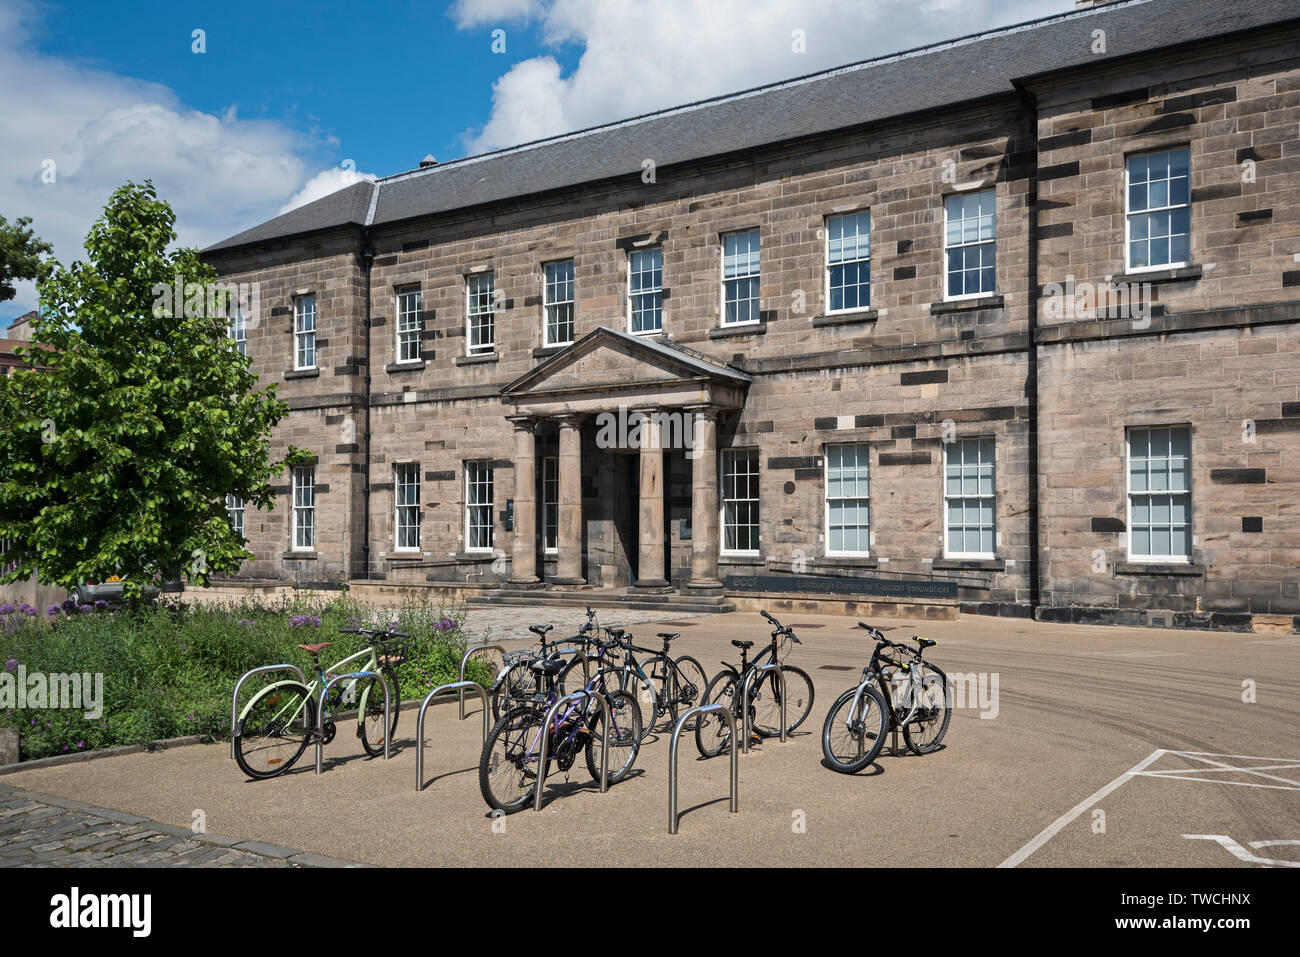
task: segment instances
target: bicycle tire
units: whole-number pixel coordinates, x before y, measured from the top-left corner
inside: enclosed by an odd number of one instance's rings
[[[315,724],[315,705],[308,687],[298,682],[276,682],[260,690],[253,698],[233,734],[234,750],[236,761],[241,770],[252,779],[268,779],[287,772],[297,761],[310,742]],[[276,720],[274,715],[281,712],[300,713],[299,705],[292,700],[283,702],[269,700],[276,694],[283,695],[288,694],[304,699],[301,708],[301,726],[292,724],[287,728],[271,729],[271,735],[258,735],[263,723]],[[251,754],[266,751],[266,757],[259,760],[266,766],[258,766],[251,758]],[[284,742],[279,745],[262,745],[267,737]],[[263,718],[258,708],[265,708],[267,713]],[[288,750],[271,752],[270,748],[283,748]]]
[[[498,681],[494,685],[491,695],[491,705],[494,722],[499,721],[503,713],[522,705],[534,681],[530,669],[533,659],[521,659],[514,662],[504,670]]]
[[[949,726],[951,715],[946,676],[936,668],[926,665],[926,672],[921,678],[923,702],[917,702],[909,719],[903,726],[903,733],[906,745],[914,754],[922,755],[931,753],[938,749]],[[938,688],[938,704],[926,697],[926,688]],[[932,739],[921,734],[923,728],[938,727]]]
[[[607,696],[611,717],[610,740],[610,756],[607,783],[613,784],[623,780],[630,773],[639,752],[641,740],[640,711],[633,696],[624,691],[616,691]],[[588,741],[585,750],[588,769],[594,780],[600,782],[600,750],[603,745],[603,710],[596,706],[591,721]]]
[[[697,748],[703,757],[710,758],[717,756],[726,748],[730,739],[730,729],[724,718],[716,714],[705,714],[696,722],[695,733]],[[703,703],[724,705],[734,718],[736,717],[736,699],[739,693],[740,675],[733,670],[727,669],[716,674],[707,687]],[[736,719],[736,734],[742,733],[741,721]]]
[[[761,737],[777,737],[780,733],[780,707],[781,695],[786,698],[787,714],[786,736],[792,734],[807,718],[811,711],[815,692],[810,676],[799,667],[782,665],[779,669],[783,680],[778,686],[772,679],[770,673],[764,673],[756,681],[754,690],[761,691],[765,685],[773,687],[772,695],[765,699],[765,706],[753,705],[754,714],[752,727]]]
[[[534,753],[539,747],[544,715],[540,709],[530,706],[511,708],[496,722],[484,743],[479,764],[479,780],[481,793],[489,807],[504,814],[514,813],[525,808],[532,802],[536,790],[538,754]],[[529,754],[532,754],[533,767],[528,768]],[[529,780],[533,783],[525,788],[520,785]],[[516,783],[513,789],[507,786],[512,779]]]
[[[861,727],[856,729],[848,720],[848,712],[841,713],[842,709],[851,709],[858,688],[850,688],[838,697],[827,714],[822,731],[822,748],[825,759],[833,770],[847,774],[856,773],[872,763],[880,754],[888,734],[888,708],[881,694],[875,687],[868,685],[863,692],[863,713],[866,717],[858,716],[856,723]],[[845,743],[856,742],[856,746],[837,750],[834,743],[836,730],[841,724],[846,732]]]
[[[359,706],[358,731],[365,751],[372,757],[382,757],[384,753],[383,721],[384,692],[378,678],[365,679]],[[391,667],[385,666],[380,668],[380,672],[388,682],[391,699],[391,726],[388,733],[390,744],[395,739],[400,713],[401,695],[397,675]]]

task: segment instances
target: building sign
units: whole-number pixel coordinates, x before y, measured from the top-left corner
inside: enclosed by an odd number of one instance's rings
[[[936,580],[859,578],[806,575],[727,575],[725,581],[725,590],[740,592],[790,592],[907,599],[956,599],[959,595],[956,581]]]

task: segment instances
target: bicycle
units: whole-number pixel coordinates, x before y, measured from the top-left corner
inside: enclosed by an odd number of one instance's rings
[[[490,808],[508,814],[522,810],[533,800],[539,774],[543,736],[547,734],[547,761],[568,772],[580,751],[585,751],[588,770],[597,782],[601,777],[602,744],[604,712],[590,696],[568,706],[546,726],[546,713],[563,695],[555,679],[568,663],[563,658],[549,657],[532,662],[530,666],[542,688],[530,701],[507,711],[496,723],[484,744],[479,765],[480,790]],[[606,698],[610,717],[610,750],[607,782],[613,784],[623,780],[631,770],[639,750],[641,737],[640,712],[633,697],[624,691],[603,692],[603,670],[591,679],[584,689]]]
[[[527,648],[503,654],[502,672],[489,688],[494,721],[499,720],[503,711],[529,700],[540,686],[531,667],[534,662],[551,657],[576,653],[582,649],[559,647],[566,641],[580,641],[580,635],[547,643],[546,635],[553,629],[552,625],[530,625],[528,629],[540,638],[540,649]]]
[[[642,684],[637,694],[638,699],[650,706],[643,713],[643,735],[649,735],[661,717],[667,716],[666,729],[674,728],[679,711],[683,713],[701,701],[708,683],[708,677],[698,659],[684,655],[674,659],[670,655],[670,645],[681,633],[656,633],[664,645],[660,651],[633,645],[630,634],[621,629],[607,629],[624,653],[620,688],[625,691],[634,679]],[[644,662],[638,662],[635,652],[651,655]]]
[[[769,644],[750,662],[747,655],[754,642],[734,640],[730,643],[741,651],[742,659],[739,668],[723,660],[724,669],[714,676],[706,689],[702,703],[722,703],[733,715],[737,729],[741,728],[745,712],[749,712],[752,729],[760,739],[781,734],[781,704],[784,697],[789,722],[784,731],[788,736],[801,725],[810,712],[814,698],[814,688],[810,677],[802,669],[784,664],[789,645],[785,639],[801,645],[790,626],[784,626],[764,610],[761,615],[774,626]],[[730,737],[730,725],[719,715],[705,715],[695,724],[696,747],[705,758],[715,757],[727,747]],[[748,700],[743,710],[739,700],[744,681],[755,668],[774,662],[779,665],[779,682],[767,670],[752,681]]]
[[[923,660],[924,651],[938,643],[915,635],[916,648],[886,640],[880,630],[859,621],[858,625],[878,641],[858,684],[840,695],[828,711],[822,730],[823,754],[831,768],[842,773],[855,773],[874,761],[883,748],[887,733],[901,729],[908,749],[919,756],[937,750],[950,722],[951,712],[947,699],[947,677],[939,668]],[[896,682],[891,667],[908,676],[906,682]],[[887,648],[898,652],[897,659],[881,655]]]
[[[367,754],[375,758],[384,755],[384,740],[395,736],[399,715],[400,691],[394,666],[401,663],[408,647],[398,640],[409,640],[409,635],[389,630],[343,629],[339,633],[367,635],[373,639],[371,645],[328,666],[328,674],[357,670],[381,674],[388,681],[391,700],[391,726],[385,735],[383,689],[378,676],[353,680],[345,688],[336,686],[327,697],[324,693],[328,682],[327,672],[319,663],[319,654],[334,642],[297,646],[311,656],[315,679],[308,685],[293,679],[276,681],[259,690],[242,711],[232,733],[237,764],[250,778],[267,779],[288,771],[317,736],[317,707],[324,706],[329,717],[341,706],[359,700],[357,733]],[[329,745],[337,731],[334,720],[326,718],[320,743]]]

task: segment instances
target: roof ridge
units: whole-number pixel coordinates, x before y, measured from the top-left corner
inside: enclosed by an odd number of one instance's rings
[[[524,152],[544,146],[641,123],[650,120],[696,110],[721,103],[739,100],[772,91],[801,85],[836,76],[968,44],[998,36],[1004,36],[1039,28],[1051,22],[1079,19],[1096,14],[1146,4],[1153,0],[1108,0],[1090,7],[1070,10],[981,32],[962,36],[833,67],[740,90],[705,98],[546,137],[439,163],[431,167],[408,170],[377,178],[376,183],[393,182],[435,174],[451,167],[460,167],[505,155]]]

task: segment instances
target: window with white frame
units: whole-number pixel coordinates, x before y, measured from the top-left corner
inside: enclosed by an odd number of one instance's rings
[[[723,301],[722,325],[754,323],[759,322],[760,248],[760,234],[758,229],[729,234],[722,237]]]
[[[945,197],[945,241],[946,275],[945,299],[970,298],[994,294],[996,290],[996,231],[995,190],[987,190]]]
[[[1126,164],[1127,194],[1126,199],[1127,263],[1130,270],[1168,268],[1186,265],[1189,260],[1190,202],[1189,185],[1189,150],[1185,148],[1129,156]]]
[[[1191,550],[1190,429],[1186,427],[1129,428],[1127,439],[1128,450],[1129,556],[1133,560],[1190,561]]]
[[[234,340],[238,351],[240,355],[247,356],[247,317],[240,306],[235,305],[234,312],[229,321],[227,331],[228,337]]]
[[[654,247],[645,249],[635,249],[629,252],[628,266],[629,270],[629,329],[633,334],[658,332],[662,330],[662,247]]]
[[[548,456],[543,458],[542,492],[543,546],[546,552],[558,552],[558,510],[559,498],[558,457]]]
[[[295,337],[294,366],[296,370],[312,369],[316,368],[316,298],[314,294],[301,296],[295,299],[295,312],[294,333]]]
[[[418,362],[421,358],[421,324],[422,294],[419,289],[402,290],[397,294],[396,309],[396,350],[397,362]]]
[[[293,548],[297,550],[312,550],[315,544],[315,530],[314,511],[315,501],[314,466],[303,466],[294,468],[292,475],[293,508],[292,513],[292,534]]]
[[[573,341],[574,331],[574,261],[569,260],[544,265],[544,346],[568,345]]]
[[[722,550],[729,552],[757,552],[759,548],[759,454],[757,449],[724,450],[722,457],[722,525],[723,535]]]
[[[969,438],[944,444],[945,470],[945,558],[994,558],[996,549],[995,508],[995,441],[991,438]]]
[[[827,554],[870,554],[869,527],[869,448],[866,443],[832,444],[826,448],[825,459],[826,489],[826,528]]]
[[[225,498],[225,505],[231,527],[235,534],[241,538],[245,536],[244,517],[244,502],[241,497],[228,493]]]
[[[466,496],[466,551],[491,551],[493,544],[493,471],[490,460],[466,461],[465,466]]]
[[[394,518],[395,538],[394,545],[396,550],[417,551],[420,547],[420,488],[419,465],[415,463],[402,463],[394,467],[394,494],[395,514]]]
[[[490,353],[494,351],[494,325],[495,295],[494,272],[472,274],[467,277],[467,350],[469,355]]]
[[[868,210],[849,214],[827,217],[826,225],[827,310],[832,313],[866,309],[870,307],[870,214]]]

